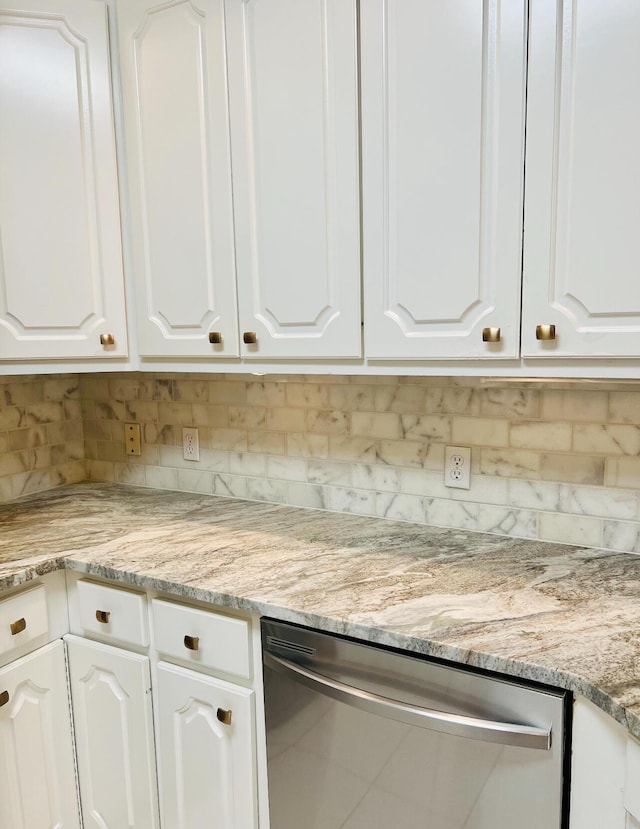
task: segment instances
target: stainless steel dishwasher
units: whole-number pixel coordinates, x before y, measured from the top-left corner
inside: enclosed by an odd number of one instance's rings
[[[565,720],[569,696],[561,691],[536,688],[278,622],[263,619],[262,625],[271,829],[515,829],[560,829],[564,827],[563,784]]]

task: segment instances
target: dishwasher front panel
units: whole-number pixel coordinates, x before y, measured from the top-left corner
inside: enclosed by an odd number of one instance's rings
[[[527,688],[521,685],[282,623],[262,620],[269,793],[271,829],[514,829],[563,829],[563,764],[565,693]]]

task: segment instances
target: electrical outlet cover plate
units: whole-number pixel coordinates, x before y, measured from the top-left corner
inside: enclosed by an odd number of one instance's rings
[[[459,447],[445,446],[444,474],[444,482],[445,486],[456,488],[466,489],[470,489],[471,457],[471,449],[468,447]]]
[[[191,461],[199,461],[199,442],[198,429],[191,427],[184,427],[182,431],[183,437],[183,459]]]

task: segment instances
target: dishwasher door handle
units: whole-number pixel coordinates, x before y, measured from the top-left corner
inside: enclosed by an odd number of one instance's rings
[[[546,729],[467,716],[425,708],[409,704],[354,687],[322,675],[268,652],[264,652],[264,664],[282,674],[286,674],[299,683],[326,696],[364,711],[404,723],[455,736],[512,746],[543,750],[551,749],[551,729]]]

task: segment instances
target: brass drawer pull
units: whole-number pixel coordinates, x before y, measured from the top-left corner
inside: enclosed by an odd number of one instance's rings
[[[232,711],[223,709],[218,707],[217,712],[217,719],[222,723],[226,725],[231,725],[232,717]]]
[[[556,339],[556,328],[555,324],[550,324],[546,325],[536,325],[536,338],[539,340],[548,341]]]
[[[13,636],[18,634],[26,629],[26,619],[22,618],[10,624],[11,635]]]
[[[184,644],[186,648],[195,651],[199,651],[199,637],[189,636],[191,635],[185,635],[184,640]]]
[[[115,337],[112,333],[100,334],[100,341],[101,345],[105,346],[114,345],[115,343]]]
[[[8,691],[4,691],[0,693],[0,708],[9,702],[9,695]]]
[[[243,342],[246,344],[257,344],[257,336],[256,332],[247,331],[243,333]]]
[[[482,331],[482,338],[483,342],[496,343],[501,341],[501,329],[498,327],[485,327]]]
[[[221,332],[213,331],[208,334],[210,344],[221,344],[223,339]]]
[[[101,610],[96,610],[96,617],[97,621],[103,624],[108,624],[110,617],[110,612]]]

